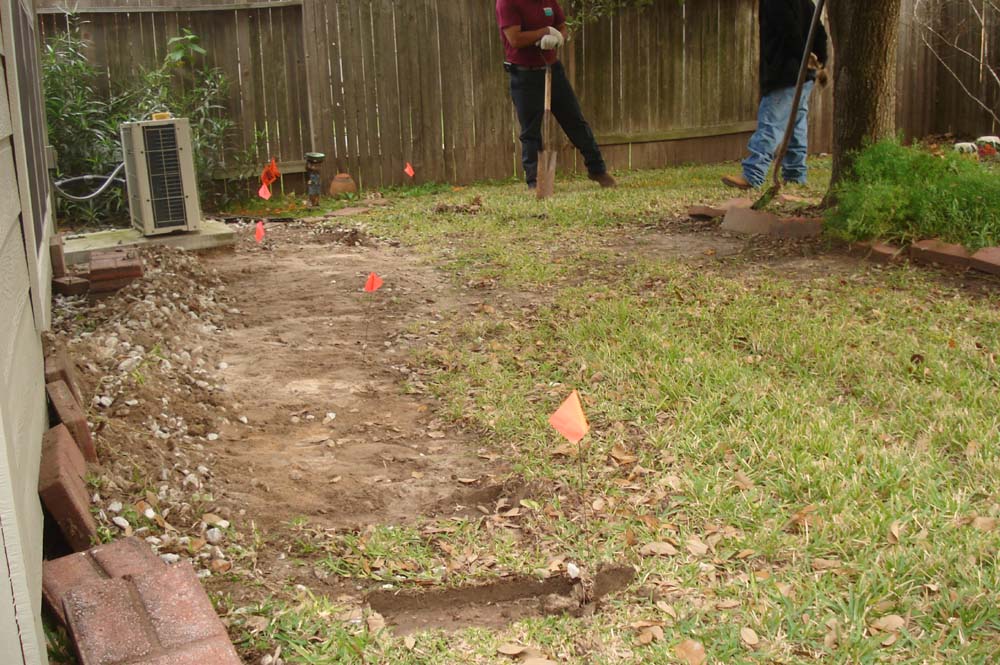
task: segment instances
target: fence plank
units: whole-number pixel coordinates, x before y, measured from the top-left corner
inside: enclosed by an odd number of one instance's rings
[[[227,159],[254,147],[255,131],[262,130],[267,138],[258,162],[273,154],[282,162],[299,162],[307,149],[328,153],[325,176],[347,169],[368,188],[410,182],[401,172],[407,160],[417,168],[417,181],[446,180],[458,183],[519,173],[518,129],[501,63],[503,54],[492,2],[480,0],[203,0],[79,0],[76,7],[92,45],[87,54],[103,73],[101,91],[162,61],[168,39],[189,26],[209,51],[205,64],[221,68],[229,78],[228,112],[241,126],[226,152]],[[735,154],[755,118],[758,99],[757,3],[753,0],[664,1],[577,29],[561,54],[587,117],[604,144],[607,160],[614,168],[643,167]],[[898,122],[910,137],[948,131],[976,135],[997,130],[928,50],[911,16],[917,0],[905,0],[897,71],[899,79]],[[960,33],[973,17],[964,5],[934,0],[922,3],[961,46],[979,51],[979,30]],[[832,132],[832,90],[815,93],[811,121],[812,149],[829,151]],[[59,8],[66,0],[37,0],[40,31],[45,37],[67,29],[68,20]],[[960,58],[949,61],[967,84],[996,106],[1000,92],[986,84],[974,62]],[[577,153],[564,143],[560,163],[567,172],[582,169]],[[1000,39],[999,18],[992,11],[987,33]],[[990,49],[996,67],[1000,49]]]

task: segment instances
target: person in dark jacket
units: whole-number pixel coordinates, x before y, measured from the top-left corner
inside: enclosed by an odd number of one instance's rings
[[[787,127],[800,67],[805,50],[815,6],[812,0],[760,0],[760,70],[761,100],[758,115],[758,128],[749,141],[749,155],[742,163],[743,175],[723,177],[724,184],[741,189],[759,188],[764,184],[772,161],[784,137]],[[811,68],[802,95],[793,136],[782,164],[782,175],[786,183],[804,184],[807,178],[808,128],[809,101],[818,70]],[[828,40],[826,31],[821,22],[814,43],[812,51],[820,69],[826,66],[828,56]]]

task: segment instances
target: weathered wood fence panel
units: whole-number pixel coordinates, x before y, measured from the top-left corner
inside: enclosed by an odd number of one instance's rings
[[[254,151],[260,163],[275,155],[288,173],[302,169],[306,150],[327,152],[327,174],[348,170],[365,186],[395,185],[409,181],[402,168],[409,161],[417,171],[417,181],[464,182],[515,175],[519,161],[518,129],[508,91],[493,0],[181,0],[71,0],[90,43],[89,58],[106,73],[105,91],[111,81],[162,61],[168,40],[186,27],[199,35],[208,51],[207,64],[223,69],[231,83],[228,111],[241,127],[231,152]],[[575,33],[561,56],[612,168],[648,168],[674,163],[738,159],[756,122],[758,56],[756,0],[664,1],[583,27]],[[979,124],[983,114],[961,101],[909,19],[918,1],[940,8],[946,21],[961,21],[961,0],[906,0],[900,50],[899,124],[911,137]],[[832,149],[832,91],[828,89],[813,95],[812,148],[818,152]],[[65,0],[38,0],[43,34],[66,29]],[[562,145],[561,167],[572,170],[583,167],[571,146]],[[961,76],[979,76],[965,68]]]

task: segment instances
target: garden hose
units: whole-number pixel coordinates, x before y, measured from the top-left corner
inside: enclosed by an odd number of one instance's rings
[[[118,177],[125,165],[122,161],[109,176],[88,175],[78,176],[57,181],[52,181],[56,192],[68,200],[81,203],[90,201],[104,193],[109,188],[114,184],[119,184],[124,186],[127,182],[122,178]],[[63,189],[64,186],[78,182],[87,182],[104,179],[104,182],[93,192],[84,196],[78,196],[70,194]]]

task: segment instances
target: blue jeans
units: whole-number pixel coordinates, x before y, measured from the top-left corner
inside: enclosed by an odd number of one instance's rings
[[[749,141],[750,156],[742,162],[744,178],[754,187],[761,187],[765,182],[769,169],[786,131],[795,91],[793,86],[771,92],[761,99],[758,115],[758,128]],[[814,82],[806,81],[802,94],[794,131],[782,164],[782,175],[786,182],[805,184],[807,178],[808,130],[809,103]]]

